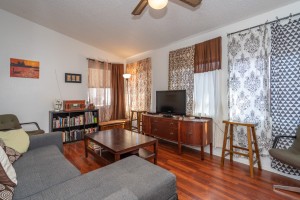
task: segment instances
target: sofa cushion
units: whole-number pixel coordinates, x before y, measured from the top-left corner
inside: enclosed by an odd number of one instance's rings
[[[119,195],[118,192],[124,188],[126,188],[138,198],[136,199],[158,200],[156,199],[165,200],[176,197],[176,177],[171,173],[164,169],[136,156],[131,156],[102,168],[93,171],[52,187],[26,199],[43,200],[69,199],[76,200],[88,199],[92,200],[108,198],[109,200],[111,194]]]
[[[18,178],[18,184],[16,188],[15,187],[14,199],[19,199],[24,198],[39,192],[48,188],[52,186],[63,182],[78,176],[81,174],[64,156],[60,151],[57,146],[53,145],[42,147],[31,150],[24,154],[23,154],[21,158],[14,163],[14,167]]]
[[[10,186],[6,185],[0,183],[0,199],[7,200],[11,200],[13,198],[14,188]]]
[[[28,150],[29,144],[30,143],[28,134],[22,129],[15,129],[17,130],[1,131],[0,132],[0,138],[2,139],[6,146],[7,146],[14,149],[20,153],[24,153]]]
[[[2,147],[0,147],[0,183],[13,187],[14,187],[17,185],[17,181],[16,174],[15,170],[10,162],[8,157]]]
[[[5,144],[1,138],[0,141],[0,147],[2,147],[8,157],[9,160],[12,165],[16,160],[18,160],[21,155],[21,154],[12,148],[9,147],[5,145]]]

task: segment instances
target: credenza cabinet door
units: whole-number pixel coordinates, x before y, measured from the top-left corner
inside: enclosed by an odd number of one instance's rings
[[[202,144],[202,139],[201,135],[202,131],[202,123],[188,122],[182,122],[181,127],[181,142],[188,145],[198,145]]]

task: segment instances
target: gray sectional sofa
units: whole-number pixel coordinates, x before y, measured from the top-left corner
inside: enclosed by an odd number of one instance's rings
[[[150,200],[170,200],[177,199],[176,186],[176,178],[172,173],[136,156],[126,158],[107,166],[82,175],[62,154],[63,149],[61,137],[61,133],[48,133],[30,137],[30,146],[28,151],[18,160],[13,165],[16,171],[18,183],[15,190],[13,199],[40,200],[56,200],[61,199],[84,200],[102,199],[107,200],[133,200],[137,199]]]

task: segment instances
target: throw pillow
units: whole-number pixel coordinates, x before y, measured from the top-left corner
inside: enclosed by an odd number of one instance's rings
[[[6,185],[4,185],[0,183],[0,199],[7,200],[12,200],[14,189],[13,187]]]
[[[2,147],[0,147],[0,183],[13,187],[17,185],[16,173],[14,169],[7,156]]]
[[[21,154],[15,150],[11,148],[6,146],[2,139],[0,139],[0,147],[2,147],[8,157],[8,158],[12,165],[21,155]]]
[[[22,129],[15,129],[17,130],[4,131],[0,131],[0,138],[2,139],[6,146],[7,146],[14,149],[20,153],[24,153],[28,150],[29,144],[29,137],[27,133]]]

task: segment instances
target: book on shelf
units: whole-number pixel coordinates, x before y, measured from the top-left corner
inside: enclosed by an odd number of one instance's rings
[[[96,132],[99,129],[96,127],[91,127],[93,128],[81,129],[77,129],[68,131],[64,131],[62,132],[62,136],[63,142],[67,142],[80,140],[84,139],[84,135],[90,133]]]
[[[98,130],[98,128],[96,127],[92,127],[90,128],[86,128],[85,130],[85,134],[97,132]]]
[[[84,129],[75,129],[77,130],[66,131],[62,132],[62,136],[63,142],[67,142],[81,140],[84,138]]]
[[[69,116],[65,117],[62,117],[58,116],[57,118],[53,118],[52,121],[52,128],[60,128],[69,127]]]
[[[85,115],[85,124],[91,124],[98,123],[98,119],[97,121],[98,117],[97,116],[97,112],[86,112]]]

